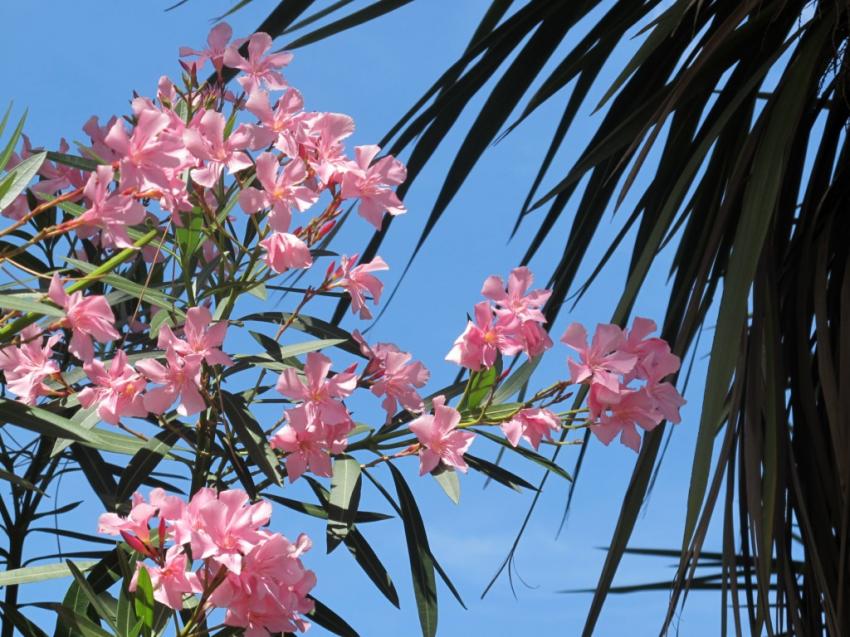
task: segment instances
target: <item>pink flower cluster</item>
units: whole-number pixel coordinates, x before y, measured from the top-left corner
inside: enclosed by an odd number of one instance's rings
[[[622,443],[636,451],[640,450],[641,440],[636,427],[649,431],[666,419],[673,423],[680,422],[679,408],[686,402],[672,384],[662,380],[679,369],[680,360],[662,338],[647,338],[657,327],[652,320],[637,317],[628,332],[615,325],[599,324],[589,345],[586,328],[575,322],[568,327],[561,340],[579,354],[579,361],[568,360],[572,382],[588,384],[590,388],[588,403],[591,419],[595,423],[591,430],[606,446],[619,434]],[[643,381],[644,385],[639,387],[631,386],[632,381]]]
[[[301,616],[312,611],[314,602],[307,596],[316,583],[315,573],[304,568],[300,556],[311,548],[311,540],[302,533],[294,544],[281,534],[266,530],[273,509],[267,501],[250,503],[247,494],[240,490],[217,491],[207,488],[201,489],[187,502],[158,488],[152,490],[147,501],[138,493],[133,494],[131,510],[126,518],[111,512],[101,514],[98,525],[98,532],[122,537],[130,547],[151,563],[139,561],[129,588],[133,591],[137,589],[138,570],[144,568],[149,574],[155,600],[175,610],[183,609],[187,596],[202,594],[204,602],[201,613],[216,608],[225,609],[224,623],[229,626],[243,628],[247,637],[261,637],[282,632],[306,631],[310,624]]]
[[[481,293],[490,300],[477,303],[474,308],[474,321],[469,321],[465,330],[456,340],[445,359],[474,371],[494,366],[498,353],[507,356],[514,356],[523,351],[530,357],[538,356],[553,345],[551,339],[543,327],[546,321],[540,309],[552,293],[547,290],[535,290],[528,292],[534,280],[530,270],[523,266],[514,269],[510,274],[507,289],[501,277],[491,276],[486,279]]]
[[[294,368],[288,368],[282,372],[276,384],[276,390],[288,398],[299,402],[298,406],[285,412],[286,424],[273,434],[270,441],[271,447],[287,453],[285,464],[290,481],[294,481],[308,470],[320,476],[331,476],[332,468],[330,455],[342,453],[348,444],[347,435],[354,425],[342,399],[349,396],[357,387],[358,377],[354,372],[354,366],[329,378],[331,360],[317,351],[308,354],[302,378]]]
[[[423,401],[416,389],[424,386],[430,378],[430,373],[420,361],[412,361],[412,354],[402,351],[393,343],[380,343],[370,346],[359,332],[355,330],[353,336],[360,346],[361,353],[369,359],[362,375],[362,381],[369,384],[372,393],[378,397],[385,396],[382,405],[389,421],[396,412],[399,405],[406,410],[415,413],[423,412]]]

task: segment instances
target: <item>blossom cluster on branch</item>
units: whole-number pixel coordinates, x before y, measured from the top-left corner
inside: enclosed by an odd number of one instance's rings
[[[356,476],[377,465],[417,456],[420,474],[480,470],[510,482],[512,474],[468,454],[480,435],[513,450],[524,443],[523,455],[553,469],[558,467],[538,453],[542,444],[562,445],[569,430],[587,428],[607,445],[618,435],[625,446],[640,450],[640,428],[649,432],[664,420],[677,423],[683,399],[669,380],[681,363],[664,340],[650,337],[656,325],[639,317],[628,332],[615,325],[599,325],[590,341],[583,325],[572,323],[560,339],[579,356],[569,362],[569,376],[514,402],[508,402],[529,381],[533,366],[512,367],[520,359],[536,360],[554,345],[543,310],[552,292],[533,288],[533,275],[526,266],[486,279],[471,318],[444,358],[464,369],[461,382],[428,396],[420,393],[431,377],[424,364],[392,342],[369,343],[357,329],[351,334],[305,314],[305,307],[319,296],[346,296],[354,315],[368,320],[382,295],[385,260],[329,252],[330,241],[345,222],[347,201],[368,224],[380,230],[386,216],[407,212],[393,189],[406,179],[405,165],[373,144],[345,149],[355,123],[346,114],[306,111],[303,97],[280,72],[293,58],[289,52],[270,52],[273,40],[264,32],[233,41],[229,25],[215,26],[204,50],[181,49],[181,83],[161,77],[155,98],[134,97],[129,115],[102,123],[94,117],[82,127],[90,141],[73,157],[66,142],[49,158],[27,140],[7,165],[13,172],[37,164],[39,180],[1,211],[13,224],[0,237],[32,227],[23,244],[3,247],[0,260],[34,277],[39,287],[18,297],[0,296],[0,367],[7,387],[21,403],[49,411],[89,414],[132,435],[109,438],[144,454],[152,437],[131,428],[142,421],[159,433],[173,433],[193,452],[189,501],[155,488],[146,501],[138,494],[100,518],[99,531],[121,537],[139,565],[127,589],[133,594],[146,578],[156,602],[183,614],[182,636],[194,635],[214,609],[226,609],[224,623],[252,636],[307,629],[315,576],[301,564],[311,540],[302,534],[295,543],[267,530],[272,508],[261,492],[306,476],[332,478],[329,535],[346,538],[359,498],[336,477],[354,464]],[[244,296],[281,280],[302,298],[290,311],[233,317]],[[225,343],[250,320],[275,324],[275,335],[251,333],[266,350],[262,355],[235,354]],[[345,402],[358,390],[381,400],[377,426],[357,427]],[[39,270],[18,256],[35,245],[51,256],[60,240],[68,244],[67,267]],[[273,389],[287,405],[273,427],[262,426],[252,414],[257,397]],[[290,354],[279,343],[290,329],[323,336]],[[336,345],[365,360],[336,370],[329,351]],[[238,72],[233,90],[223,81],[226,69]],[[213,76],[203,83],[197,75],[209,62]],[[293,285],[308,274],[312,283],[301,289]],[[268,371],[278,374],[275,382],[263,384]],[[574,395],[577,401],[567,410],[561,404]],[[354,453],[370,454],[368,460],[351,460]],[[266,481],[254,483],[250,466]]]

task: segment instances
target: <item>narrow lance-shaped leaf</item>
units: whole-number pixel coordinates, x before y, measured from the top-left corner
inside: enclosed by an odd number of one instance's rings
[[[352,457],[345,455],[334,459],[328,510],[327,541],[327,552],[330,553],[348,534],[353,525],[359,504],[361,485],[361,472],[360,463]]]

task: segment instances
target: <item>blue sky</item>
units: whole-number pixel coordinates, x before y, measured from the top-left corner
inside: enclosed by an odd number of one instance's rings
[[[518,584],[515,599],[503,577],[482,601],[479,595],[505,555],[531,498],[493,485],[482,491],[483,481],[477,473],[462,477],[461,505],[453,506],[432,479],[416,479],[414,461],[404,466],[425,517],[434,553],[453,578],[470,610],[460,609],[442,587],[439,635],[579,635],[591,596],[560,594],[561,589],[593,588],[605,556],[601,548],[609,541],[636,456],[617,442],[608,448],[593,440],[566,530],[555,538],[567,491],[566,482],[550,479],[518,552],[518,571],[529,587]],[[30,109],[26,130],[35,144],[53,149],[61,136],[83,140],[80,127],[89,116],[127,112],[132,91],[151,96],[161,74],[177,75],[177,47],[202,46],[212,18],[228,9],[233,0],[193,0],[169,14],[162,11],[169,3],[157,0],[144,3],[36,1],[4,4],[0,14],[6,27],[0,50],[8,68],[0,97],[2,106],[14,99],[15,113]],[[479,296],[482,280],[492,272],[505,276],[519,260],[538,220],[533,215],[510,243],[509,233],[568,93],[562,93],[486,154],[429,238],[386,314],[369,335],[372,340],[394,341],[425,362],[432,371],[431,391],[451,381],[456,370],[442,360]],[[376,142],[462,50],[488,2],[483,0],[415,2],[378,21],[298,51],[286,78],[304,93],[307,109],[343,112],[353,116],[358,126],[351,145]],[[293,538],[302,529],[318,539],[306,562],[320,577],[316,595],[346,618],[363,636],[416,635],[418,628],[400,522],[396,520],[369,525],[362,530],[391,573],[403,601],[399,611],[384,600],[343,549],[324,557],[324,527],[298,514],[277,509],[272,525]],[[682,422],[675,431],[655,489],[637,525],[631,546],[673,548],[679,546],[709,338],[705,337],[697,358]],[[408,216],[398,219],[381,255],[393,268],[384,278],[389,288],[395,283],[420,232],[457,145],[476,110],[473,103],[407,195]],[[665,592],[609,597],[596,634],[641,636],[656,634],[667,605]],[[558,337],[573,319],[590,325],[607,320],[621,291],[630,253],[621,251],[573,312],[563,312],[552,333]],[[719,634],[719,596],[694,593],[678,621],[682,635]],[[635,314],[662,320],[669,252],[662,255],[636,305]],[[673,573],[667,560],[625,558],[617,581],[624,584],[668,579]],[[568,216],[557,225],[531,266],[542,284],[559,257],[568,227]],[[555,163],[565,171],[592,132],[590,111],[585,110]],[[610,212],[577,280],[588,274],[627,215]],[[229,19],[237,35],[247,35],[277,2],[258,0]],[[566,374],[567,348],[559,345],[549,353],[535,376],[541,386]],[[92,532],[101,505],[93,495],[76,512],[62,519],[62,525]],[[366,224],[358,223],[343,241],[348,252],[358,249],[370,235]],[[507,466],[536,483],[541,471],[536,466],[510,459]],[[627,43],[603,76],[609,79],[637,43]],[[363,507],[387,510],[373,490],[365,488]],[[479,440],[471,451],[491,459],[497,452]],[[578,451],[567,447],[560,456],[569,469]],[[712,532],[706,549],[718,549],[717,532]],[[62,587],[41,587],[30,596],[40,596]],[[287,495],[310,497],[296,485]],[[345,328],[364,327],[349,315]],[[593,90],[598,99],[606,87],[601,84]],[[388,472],[376,474],[390,484]]]

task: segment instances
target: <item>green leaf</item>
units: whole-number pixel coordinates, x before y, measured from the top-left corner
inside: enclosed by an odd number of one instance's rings
[[[468,388],[465,393],[465,397],[461,401],[458,406],[458,411],[473,410],[481,405],[490,394],[494,387],[498,376],[497,365],[477,372],[473,372],[470,377]]]
[[[366,574],[385,597],[396,607],[400,607],[398,595],[391,578],[388,572],[370,545],[356,527],[352,527],[345,537],[344,542],[349,551]]]
[[[154,612],[155,608],[152,585],[149,574],[146,568],[139,568],[137,577],[136,590],[134,593],[134,599],[135,613],[142,623],[146,635],[150,634],[153,630],[154,626]]]
[[[467,453],[464,458],[471,469],[482,473],[492,479],[519,492],[523,487],[537,492],[537,488],[525,480],[500,466],[491,462]]]
[[[343,455],[334,459],[330,495],[328,506],[327,545],[327,553],[332,552],[347,535],[353,526],[359,504],[361,485],[361,470],[360,463],[349,455]]]
[[[521,446],[513,447],[507,440],[502,437],[480,428],[476,428],[474,432],[502,446],[543,467],[549,471],[567,480],[573,480],[568,472],[554,462],[530,449]]]
[[[277,458],[270,446],[266,437],[260,426],[249,411],[244,399],[222,389],[221,396],[225,413],[238,439],[245,449],[251,459],[274,484],[282,485]]]
[[[348,332],[323,320],[300,313],[291,323],[291,327],[295,329],[323,339],[336,339],[340,341],[336,346],[350,353],[363,357],[359,347]],[[292,315],[286,312],[263,312],[251,314],[243,317],[238,321],[252,321],[272,323],[280,325],[290,320]]]
[[[285,49],[293,49],[311,44],[376,18],[409,3],[413,0],[380,0],[349,15],[321,27],[312,32],[300,37],[284,46]]]
[[[340,637],[359,637],[358,633],[346,622],[343,619],[314,597],[311,595],[307,596],[314,601],[314,610],[307,614],[317,625],[321,626],[327,630]]]
[[[38,582],[52,579],[68,577],[72,575],[71,571],[66,563],[58,563],[32,567],[13,569],[0,572],[0,587]],[[77,569],[87,570],[99,562],[95,561],[81,561],[76,563]]]
[[[117,630],[117,625],[114,618],[101,599],[95,592],[80,570],[75,565],[72,561],[66,560],[67,567],[94,609],[98,616],[103,619],[111,626],[113,630]]]
[[[435,637],[437,628],[437,593],[434,572],[434,565],[423,521],[413,496],[401,472],[389,461],[387,464],[392,474],[398,496],[404,528],[413,585],[423,637]]]
[[[24,312],[32,312],[48,316],[62,318],[66,315],[63,310],[51,304],[44,303],[37,300],[42,295],[34,294],[20,294],[2,293],[0,296],[0,307],[6,309]]]
[[[38,605],[54,610],[58,616],[57,624],[62,626],[65,631],[69,634],[78,635],[82,637],[113,637],[109,632],[105,630],[92,620],[68,607],[59,604],[51,603]]]
[[[460,499],[460,483],[454,468],[445,466],[441,463],[431,474],[449,498],[457,505]]]
[[[90,172],[95,171],[100,164],[94,160],[78,156],[77,156],[50,151],[47,154],[47,159],[68,166]]]
[[[0,170],[4,170],[22,133],[27,116],[27,111],[25,111],[8,141],[0,156]],[[12,105],[10,104],[2,120],[2,129],[4,129],[11,111]]]
[[[522,387],[526,385],[543,356],[538,356],[524,362],[517,370],[499,385],[494,394],[493,399],[493,404],[500,404],[513,397]]]
[[[7,184],[5,192],[0,198],[0,212],[8,207],[15,199],[27,186],[41,167],[46,157],[46,152],[40,152],[32,155],[17,165],[11,170],[7,174],[0,183]]]
[[[183,257],[184,268],[188,261],[193,256],[200,244],[203,236],[202,228],[204,227],[205,221],[204,214],[198,207],[191,211],[189,223],[175,229],[175,235],[177,243]]]

